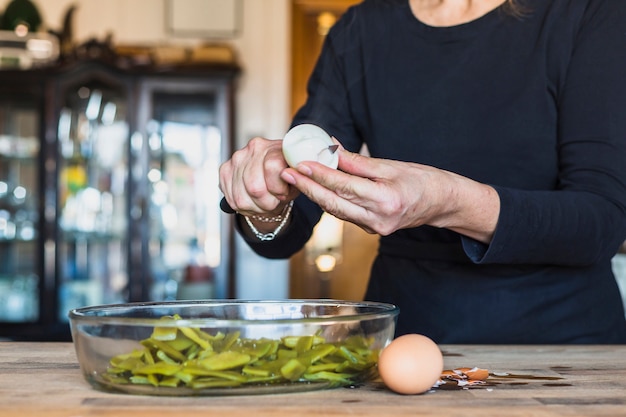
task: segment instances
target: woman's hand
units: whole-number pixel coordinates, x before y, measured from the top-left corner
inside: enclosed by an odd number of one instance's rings
[[[300,192],[283,180],[280,175],[287,165],[282,153],[282,140],[272,140],[256,137],[251,140],[245,147],[235,152],[230,159],[221,165],[219,170],[220,182],[219,186],[231,208],[241,214],[246,215],[252,215],[259,214],[267,216],[275,216],[280,214],[288,201],[293,200]]]
[[[314,162],[303,162],[295,169],[289,168],[282,171],[281,178],[287,183],[292,184],[332,215],[360,226],[367,232],[388,235],[399,229],[428,225],[450,229],[483,242],[489,242],[495,229],[499,212],[499,197],[493,188],[447,171],[419,164],[366,157],[339,148],[339,170],[334,170]]]

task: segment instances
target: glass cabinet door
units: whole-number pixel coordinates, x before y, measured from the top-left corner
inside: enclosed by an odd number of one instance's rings
[[[128,147],[127,98],[124,89],[113,87],[99,81],[89,81],[67,88],[58,121],[58,151],[59,157],[58,176],[58,230],[57,257],[59,320],[66,321],[68,311],[73,308],[104,303],[125,302],[128,281],[127,260],[127,232],[128,228],[127,203]]]
[[[224,108],[224,89],[218,84],[187,82],[172,82],[148,83],[143,98],[147,101],[145,119],[145,136],[147,145],[148,163],[146,170],[149,206],[149,229],[147,243],[151,287],[149,297],[154,300],[224,298],[227,294],[229,246],[229,239],[223,214],[219,208],[220,195],[218,169],[229,149],[229,133]]]
[[[39,112],[36,102],[23,97],[14,99],[4,96],[0,100],[0,322],[36,322],[39,318],[39,274],[40,256],[38,250],[39,208],[39,156],[40,146],[39,137],[40,127]]]

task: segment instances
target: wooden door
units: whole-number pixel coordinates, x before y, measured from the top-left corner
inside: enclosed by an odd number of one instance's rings
[[[290,264],[290,298],[330,298],[352,300],[362,300],[365,291],[370,268],[378,247],[378,236],[368,234],[357,226],[344,222],[343,233],[343,244],[341,250],[341,261],[332,272],[319,272],[315,266],[309,262],[303,249],[292,258]],[[306,101],[306,84],[320,52],[328,27],[350,6],[360,2],[360,0],[292,0],[291,20],[292,40],[292,68],[291,103],[292,115]]]

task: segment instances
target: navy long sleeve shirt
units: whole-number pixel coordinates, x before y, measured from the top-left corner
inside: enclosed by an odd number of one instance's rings
[[[371,272],[366,299],[395,303],[401,310],[396,333],[420,332],[440,343],[626,343],[626,324],[620,295],[609,262],[626,236],[626,2],[619,0],[526,0],[522,16],[507,14],[502,6],[471,22],[451,27],[432,27],[421,22],[412,14],[407,0],[368,0],[348,10],[331,30],[309,82],[307,101],[292,123],[316,123],[325,129],[350,150],[358,151],[364,143],[373,157],[415,162],[448,170],[493,186],[500,196],[501,210],[494,237],[488,246],[448,230],[426,226],[401,230],[380,239],[379,252]],[[302,195],[295,203],[291,225],[274,242],[247,241],[258,254],[273,258],[287,258],[304,245],[322,211]]]

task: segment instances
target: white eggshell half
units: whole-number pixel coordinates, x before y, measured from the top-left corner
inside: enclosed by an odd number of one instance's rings
[[[307,161],[316,161],[334,169],[338,167],[338,156],[337,152],[332,152],[327,148],[335,144],[331,138],[324,130],[317,126],[312,124],[301,124],[294,127],[287,132],[283,139],[282,148],[285,159],[290,167],[296,167],[300,162]]]

